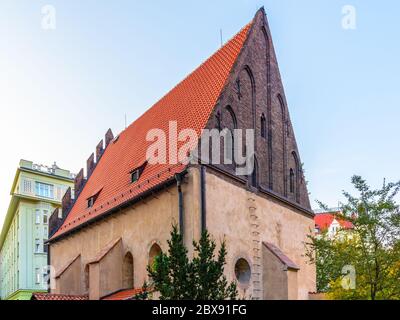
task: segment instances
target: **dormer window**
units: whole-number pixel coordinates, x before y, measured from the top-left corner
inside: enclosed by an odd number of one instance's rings
[[[91,196],[87,198],[87,208],[92,208],[94,205],[99,195],[103,188],[104,187],[102,187],[98,188],[95,192],[93,192]]]
[[[139,180],[140,174],[140,170],[138,169],[134,171],[131,174],[131,183],[134,183]]]
[[[141,165],[135,168],[131,171],[130,172],[131,183],[134,183],[138,181],[145,168],[147,164],[147,161],[145,161],[141,163]]]
[[[94,203],[94,197],[90,197],[88,200],[88,208],[89,208],[93,207]]]

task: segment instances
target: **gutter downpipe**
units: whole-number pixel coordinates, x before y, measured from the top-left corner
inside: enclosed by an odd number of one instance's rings
[[[179,212],[179,230],[182,237],[184,237],[184,211],[183,200],[182,183],[183,177],[186,173],[185,170],[184,172],[175,174],[175,178],[177,183],[178,194],[178,198],[179,206],[178,204]]]
[[[206,230],[206,207],[205,182],[205,178],[206,168],[203,166],[201,166],[200,169],[200,190],[201,210],[201,229],[202,235]]]

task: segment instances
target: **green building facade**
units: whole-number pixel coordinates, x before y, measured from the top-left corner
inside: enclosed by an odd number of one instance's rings
[[[47,292],[47,276],[48,272],[47,249],[45,242],[48,237],[48,223],[50,216],[56,208],[61,207],[61,200],[68,187],[74,188],[74,175],[67,170],[61,169],[55,164],[51,167],[35,164],[30,161],[21,160],[15,176],[11,191],[11,199],[0,236],[0,296],[2,300],[19,300],[30,299],[33,292]]]

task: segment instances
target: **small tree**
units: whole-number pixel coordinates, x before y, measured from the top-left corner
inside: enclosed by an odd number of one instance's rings
[[[156,257],[154,265],[147,267],[148,274],[152,281],[153,290],[160,292],[160,299],[165,300],[182,300],[186,299],[197,300],[234,299],[237,297],[237,290],[235,282],[229,284],[223,273],[225,264],[226,254],[226,249],[225,240],[222,243],[216,260],[215,255],[216,244],[210,237],[207,231],[204,232],[199,242],[193,242],[196,257],[189,261],[188,252],[183,243],[182,235],[180,235],[176,226],[173,226],[171,233],[171,238],[168,242],[169,247],[168,254],[162,253]]]
[[[327,292],[330,297],[336,299],[400,299],[400,210],[394,199],[400,189],[400,183],[384,183],[382,189],[372,190],[360,176],[352,176],[352,182],[359,196],[352,196],[347,192],[343,192],[347,202],[342,208],[343,215],[339,218],[352,222],[354,228],[350,231],[342,229],[334,239],[324,236],[310,236],[310,241],[307,245],[307,255],[312,263],[317,265],[317,285],[319,290]],[[342,271],[347,265],[355,270],[355,288],[348,288],[342,285],[343,276]]]

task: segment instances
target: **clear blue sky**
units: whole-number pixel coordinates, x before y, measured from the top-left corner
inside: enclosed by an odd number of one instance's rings
[[[0,175],[0,221],[4,215],[9,201],[9,191],[19,158],[50,164],[55,160],[62,167],[78,171],[110,126],[116,134],[124,128],[124,113],[130,122],[134,120],[220,46],[220,28],[226,41],[252,18],[258,8],[264,6],[267,12],[301,156],[304,163],[312,201],[318,199],[334,207],[341,198],[341,190],[350,188],[349,180],[352,174],[361,174],[375,186],[380,185],[384,176],[389,180],[400,180],[398,165],[400,156],[398,127],[400,115],[399,106],[400,44],[399,1],[340,0],[198,1],[123,1],[76,0],[59,1],[2,0],[0,4],[0,136],[2,140]],[[52,4],[56,10],[56,29],[51,31],[41,29],[42,5]],[[341,25],[343,5],[354,5],[357,15],[357,30],[344,30]]]

